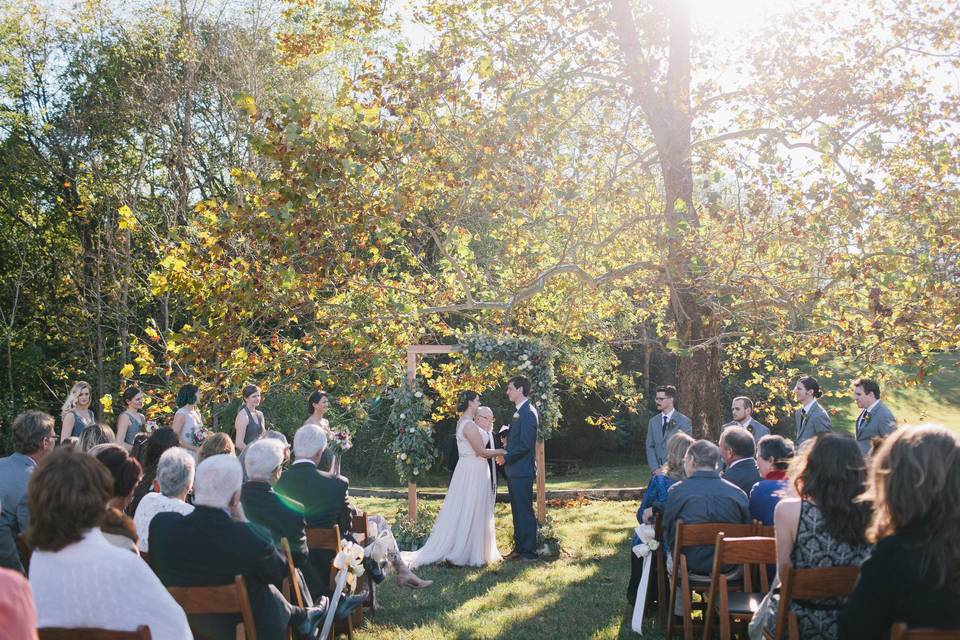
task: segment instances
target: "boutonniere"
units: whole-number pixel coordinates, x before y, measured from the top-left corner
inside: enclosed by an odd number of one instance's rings
[[[863,418],[862,423],[863,424],[867,424],[871,419],[872,415],[870,412],[866,412]]]
[[[515,412],[512,417],[513,420],[515,420],[519,419],[519,412]]]
[[[809,412],[802,414],[801,421],[801,425],[805,425],[807,422],[809,418]]]
[[[752,425],[752,423],[751,423],[747,425],[746,429],[747,429],[749,433],[753,434],[754,432],[754,428]]]
[[[673,429],[678,427],[677,423],[676,423],[675,419],[670,419],[667,423],[668,429]]]

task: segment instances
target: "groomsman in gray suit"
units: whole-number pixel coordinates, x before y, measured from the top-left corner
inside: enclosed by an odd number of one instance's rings
[[[770,429],[752,417],[753,404],[751,398],[744,396],[733,398],[731,410],[733,421],[722,426],[724,430],[730,427],[738,426],[746,429],[753,437],[755,443],[759,442],[760,438],[770,434]]]
[[[854,399],[861,412],[857,420],[855,434],[858,445],[865,454],[869,453],[871,446],[871,439],[875,437],[884,437],[893,432],[897,425],[896,418],[887,406],[880,401],[880,388],[878,383],[872,379],[860,378],[853,383],[854,393]]]
[[[655,401],[659,413],[650,419],[646,438],[646,452],[648,465],[654,475],[660,474],[660,469],[667,459],[666,444],[670,437],[680,431],[692,436],[692,423],[688,417],[675,410],[675,402],[677,394],[676,386],[664,385],[656,389]]]
[[[796,436],[795,441],[798,452],[804,441],[811,438],[820,433],[832,431],[832,424],[828,414],[819,404],[816,399],[822,396],[818,381],[812,376],[805,375],[799,379],[793,390],[797,401],[802,406],[795,413]]]

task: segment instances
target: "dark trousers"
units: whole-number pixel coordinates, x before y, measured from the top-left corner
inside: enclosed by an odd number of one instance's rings
[[[508,478],[508,487],[510,495],[511,508],[514,530],[514,550],[525,557],[531,558],[536,557],[537,525],[533,507],[533,477],[518,477],[516,478]]]

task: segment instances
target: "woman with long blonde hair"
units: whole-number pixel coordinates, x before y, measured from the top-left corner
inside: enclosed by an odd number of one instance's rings
[[[94,424],[96,420],[94,413],[89,408],[92,401],[92,389],[89,383],[80,380],[71,389],[62,407],[61,415],[62,417],[61,444],[69,437],[79,437],[85,428]]]

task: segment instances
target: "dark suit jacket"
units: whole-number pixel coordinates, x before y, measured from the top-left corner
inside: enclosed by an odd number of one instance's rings
[[[751,458],[745,458],[737,461],[723,473],[723,479],[739,487],[745,494],[749,495],[753,485],[762,479],[759,473],[755,460]]]
[[[842,640],[887,638],[893,622],[902,622],[913,628],[960,629],[960,595],[945,587],[936,588],[931,572],[921,568],[921,553],[925,542],[923,538],[907,534],[895,534],[879,541],[869,557],[861,566],[859,579],[847,602],[846,608],[839,615],[839,636]]]
[[[290,545],[294,564],[303,574],[312,595],[329,595],[329,584],[327,579],[323,579],[309,560],[309,551],[307,545],[303,507],[300,503],[280,497],[267,482],[248,481],[241,487],[241,502],[245,515],[252,524],[256,526],[255,532],[279,549],[280,538],[286,538]]]
[[[538,415],[533,411],[529,399],[516,410],[517,417],[511,420],[504,466],[508,477],[515,478],[536,477],[535,449],[539,419]]]
[[[237,574],[244,576],[259,637],[275,637],[284,635],[286,622],[271,624],[276,618],[276,604],[270,602],[269,584],[281,589],[282,580],[288,575],[286,561],[272,545],[261,538],[246,524],[233,521],[224,510],[198,505],[191,514],[186,515],[170,512],[158,513],[150,523],[150,541],[151,563],[164,586],[218,586],[231,584]],[[202,619],[197,629],[221,628],[223,620],[214,616],[191,616],[191,625],[196,624],[196,619]],[[221,633],[210,633],[216,637],[221,637]]]
[[[701,470],[696,472],[690,477],[669,487],[662,524],[667,548],[675,553],[674,546],[677,519],[689,524],[706,523],[731,523],[746,524],[750,522],[749,503],[746,494],[734,485],[720,478],[720,472]],[[685,551],[690,572],[708,576],[712,569],[714,545],[688,547]]]
[[[302,512],[307,527],[329,528],[339,524],[341,536],[350,539],[351,509],[348,492],[349,484],[347,479],[341,476],[321,471],[310,462],[302,462],[292,465],[281,477],[273,489],[284,500],[294,501],[302,506]],[[323,584],[322,576],[329,576],[332,562],[335,555],[334,551],[315,551],[310,554],[310,561]],[[323,594],[326,590],[316,592]]]

